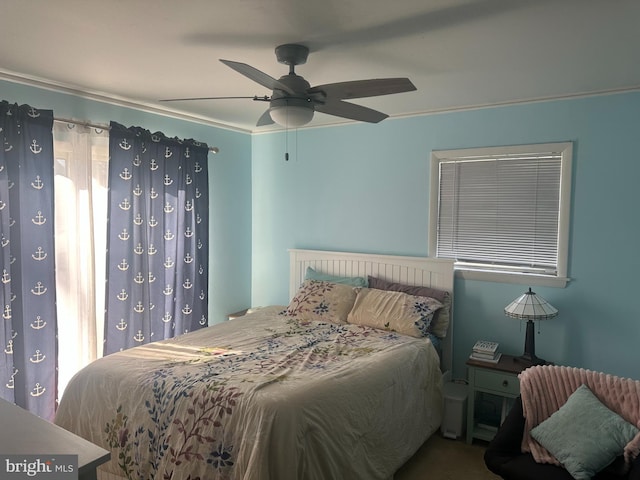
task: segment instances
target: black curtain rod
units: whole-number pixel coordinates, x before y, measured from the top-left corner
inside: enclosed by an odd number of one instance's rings
[[[74,120],[70,119],[60,118],[54,117],[54,121],[64,123],[73,124],[104,130],[110,130],[110,125],[91,123],[93,122]],[[219,153],[219,148],[214,146],[215,147],[209,147],[209,151],[215,154]]]

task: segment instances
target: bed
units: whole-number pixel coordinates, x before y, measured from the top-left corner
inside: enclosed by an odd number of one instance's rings
[[[210,480],[389,479],[439,426],[442,418],[442,381],[451,366],[453,269],[450,260],[291,249],[290,254],[290,305],[275,305],[252,309],[248,315],[171,339],[119,352],[93,362],[72,379],[61,400],[55,423],[111,451],[111,461],[99,468],[99,478]],[[446,301],[399,291],[397,286],[423,288],[446,293]],[[409,322],[395,324],[398,308],[407,309],[409,299],[421,309]],[[446,309],[447,319],[440,336],[421,334]],[[385,289],[350,284],[354,278],[381,283]],[[371,301],[382,301],[384,315],[371,314]]]

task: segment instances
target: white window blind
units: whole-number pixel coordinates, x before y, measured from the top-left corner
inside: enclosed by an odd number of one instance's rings
[[[542,145],[434,152],[433,161],[437,163],[437,191],[437,208],[434,223],[432,218],[430,231],[435,231],[435,256],[456,259],[456,268],[495,272],[542,275],[556,277],[566,275],[566,229],[568,196],[566,190],[570,185],[564,177],[569,172],[571,144],[548,144]]]

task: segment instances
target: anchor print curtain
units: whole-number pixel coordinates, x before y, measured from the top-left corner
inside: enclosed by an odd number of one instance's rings
[[[208,293],[208,145],[189,140],[169,139],[161,133],[153,133],[138,127],[127,128],[112,121],[109,142],[109,210],[105,334],[104,355],[128,348],[173,337],[207,325]]]
[[[54,218],[53,213],[54,197],[53,138],[52,134],[53,114],[52,110],[37,110],[26,105],[19,106],[2,101],[0,105],[0,131],[5,145],[0,150],[0,303],[3,327],[0,331],[0,369],[2,398],[15,403],[45,419],[52,420],[55,412],[56,386],[56,313],[54,245]]]

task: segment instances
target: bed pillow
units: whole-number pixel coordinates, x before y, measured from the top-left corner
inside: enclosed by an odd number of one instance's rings
[[[601,403],[586,385],[581,385],[568,399],[564,405],[547,419],[531,430],[530,435],[550,452],[576,480],[590,479],[598,472],[613,462],[618,456],[622,455],[625,447],[639,432],[637,428]]]
[[[442,303],[433,298],[406,294],[407,293],[359,287],[353,308],[347,318],[348,323],[361,325],[388,330],[420,338],[428,335],[430,326],[435,312],[442,307]]]
[[[346,323],[348,314],[353,307],[356,296],[356,291],[352,286],[325,281],[309,280],[305,280],[300,288],[286,309],[285,314],[301,320],[312,320],[329,321],[335,323],[342,324]]]
[[[413,295],[433,298],[441,302],[443,306],[435,314],[430,327],[430,333],[440,338],[446,337],[450,321],[451,301],[451,297],[449,292],[442,290],[424,286],[413,286],[389,281],[376,277],[368,276],[368,284],[369,288],[373,288],[390,291],[397,291]]]
[[[305,280],[310,280],[325,281],[353,286],[354,287],[367,287],[367,279],[363,277],[344,277],[327,274],[318,272],[311,267],[307,267],[305,276]]]

